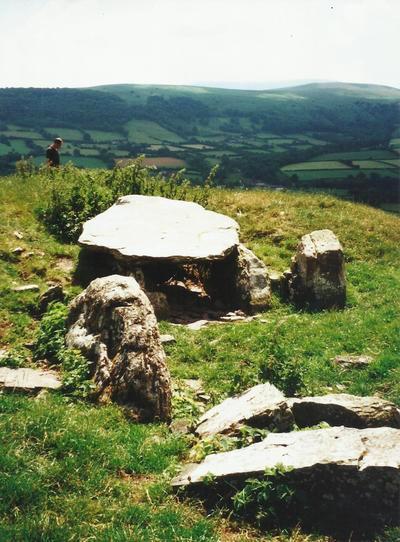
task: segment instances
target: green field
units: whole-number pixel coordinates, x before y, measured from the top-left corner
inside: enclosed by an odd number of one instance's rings
[[[309,181],[329,179],[343,179],[349,176],[355,176],[359,173],[363,173],[367,175],[370,175],[374,173],[385,176],[397,177],[398,173],[395,168],[381,169],[350,169],[328,170],[287,170],[284,172],[288,175],[296,174],[300,181]]]
[[[381,168],[386,169],[388,168],[388,164],[386,162],[382,162],[371,160],[354,160],[352,161],[353,165],[358,166],[362,169],[379,169]]]
[[[49,137],[52,138],[57,137],[61,137],[65,142],[70,141],[83,141],[83,136],[82,131],[70,128],[54,127],[49,128],[47,127],[44,129],[49,133]]]
[[[392,152],[388,150],[359,150],[355,151],[332,153],[321,154],[315,157],[314,160],[365,160],[382,160],[387,159],[396,158],[396,155]]]
[[[0,156],[3,155],[5,155],[11,152],[12,150],[12,149],[9,145],[2,143],[0,143]]]
[[[343,169],[351,169],[349,166],[338,161],[311,161],[307,162],[303,162],[282,167],[282,171],[291,171],[314,170],[327,170],[336,169],[334,170]]]
[[[99,154],[99,150],[95,148],[83,148],[77,147],[79,150],[81,155],[84,156],[98,156]]]
[[[34,139],[39,139],[42,137],[39,133],[32,130],[21,129],[19,130],[6,130],[0,131],[0,135],[3,135],[7,137],[13,138]]]
[[[94,142],[107,142],[115,140],[116,141],[124,139],[124,138],[120,133],[109,131],[91,130],[87,130],[87,131],[91,137]]]
[[[134,119],[125,124],[125,127],[128,131],[128,137],[129,141],[138,144],[142,143],[146,144],[157,143],[164,141],[168,143],[178,143],[184,140],[175,133],[164,128],[155,122],[144,120]]]
[[[10,139],[10,144],[13,150],[24,155],[31,153],[30,149],[27,145],[24,139]]]
[[[75,157],[71,156],[73,157],[68,157],[68,162],[70,161],[75,165],[79,167],[88,168],[102,168],[106,167],[105,163],[100,159],[95,157],[83,157],[85,156],[79,157]],[[63,161],[66,162],[67,160]]]

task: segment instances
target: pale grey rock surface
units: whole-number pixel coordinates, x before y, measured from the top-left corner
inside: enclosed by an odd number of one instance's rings
[[[195,431],[197,435],[203,437],[220,433],[232,436],[240,433],[240,428],[247,425],[263,428],[273,428],[282,431],[290,429],[293,425],[293,418],[284,396],[276,387],[268,383],[264,383],[253,387],[238,396],[227,399],[206,412],[200,419]]]
[[[39,286],[35,284],[26,284],[28,285],[17,286],[19,287],[14,287],[12,290],[16,292],[38,291],[39,291]]]
[[[238,252],[236,262],[236,290],[240,306],[251,312],[255,312],[267,309],[269,307],[271,299],[271,288],[270,281],[267,269],[264,263],[250,250],[241,243],[238,247]]]
[[[363,397],[346,394],[330,394],[324,396],[308,397],[297,399],[288,399],[288,403],[292,411],[296,424],[300,427],[307,427],[315,425],[321,422],[326,422],[332,426],[342,425],[355,428],[380,427],[384,426],[396,428],[400,428],[400,413],[395,404],[388,401],[375,397]]]
[[[130,195],[119,198],[117,203],[104,212],[84,224],[83,231],[79,239],[79,244],[90,249],[108,252],[117,258],[134,262],[151,261],[157,259],[164,259],[177,264],[195,260],[213,260],[224,259],[239,243],[238,235],[239,227],[234,220],[221,214],[206,210],[196,203],[151,196]]]
[[[15,369],[4,367],[0,367],[0,388],[31,391],[45,388],[52,389],[57,389],[61,387],[61,382],[57,375],[48,371],[37,370],[29,368],[21,368]]]
[[[153,309],[148,299],[134,278],[112,275],[107,277],[96,279],[72,302],[68,319],[68,332],[66,337],[67,347],[79,349],[94,365],[93,376],[100,399],[111,400],[126,405],[137,418],[144,420],[169,420],[171,416],[171,388],[170,377],[161,343],[157,322]]]
[[[343,249],[338,239],[331,230],[326,229],[312,232],[303,236],[299,244],[291,266],[291,272],[288,276],[288,290],[290,299],[300,305],[308,305],[315,309],[341,308],[345,305],[346,295],[346,285]]]
[[[374,361],[372,357],[367,355],[339,355],[334,358],[333,361],[336,364],[344,368],[360,368],[365,367]]]
[[[332,428],[284,433],[271,433],[261,442],[233,451],[209,455],[202,463],[189,465],[171,482],[175,486],[183,486],[202,482],[204,477],[210,474],[217,478],[227,478],[239,475],[263,474],[266,468],[273,468],[279,464],[296,469],[312,468],[321,465],[336,465],[340,467],[353,467],[359,471],[376,468],[390,468],[400,481],[400,430],[391,428],[378,428],[358,429],[342,427],[332,427]]]

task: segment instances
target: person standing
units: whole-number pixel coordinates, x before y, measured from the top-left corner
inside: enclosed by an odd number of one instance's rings
[[[51,167],[59,167],[60,163],[60,159],[59,150],[63,144],[63,140],[61,138],[57,137],[58,138],[55,138],[53,143],[47,148],[46,152],[47,164]]]

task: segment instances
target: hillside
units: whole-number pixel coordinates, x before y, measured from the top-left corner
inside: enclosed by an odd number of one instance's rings
[[[196,332],[161,321],[161,331],[174,334],[177,342],[166,346],[168,364],[175,383],[174,419],[199,416],[198,405],[183,384],[183,379],[201,378],[210,404],[268,379],[282,390],[290,389],[301,395],[346,392],[364,395],[376,394],[400,405],[400,349],[398,327],[400,276],[399,266],[400,228],[397,217],[378,210],[325,195],[269,191],[233,191],[213,189],[209,195],[208,208],[230,215],[240,223],[242,240],[273,270],[285,271],[301,236],[315,229],[332,228],[344,246],[349,296],[344,310],[315,313],[295,310],[275,293],[271,309],[252,322],[211,326]],[[194,446],[193,438],[171,433],[164,424],[137,425],[128,420],[119,406],[91,404],[75,388],[52,393],[36,398],[17,393],[0,393],[0,463],[4,476],[0,477],[0,539],[5,541],[128,540],[148,541],[253,542],[260,540],[279,542],[332,542],[335,538],[299,529],[265,533],[219,511],[210,516],[199,500],[182,500],[170,490],[169,481],[180,463],[201,459],[207,453],[223,449],[224,442],[207,442],[204,448]],[[39,326],[37,310],[38,292],[14,292],[14,286],[36,283],[43,293],[50,280],[62,284],[70,299],[82,289],[76,274],[79,258],[79,247],[56,240],[35,217],[34,209],[47,201],[53,185],[65,187],[59,198],[65,198],[71,184],[94,187],[104,173],[66,171],[0,178],[0,247],[0,365],[43,367],[44,361],[33,361],[31,351]],[[369,354],[375,361],[366,368],[342,370],[330,360],[341,354]],[[397,528],[378,535],[379,542],[395,542],[400,534]],[[79,367],[69,371],[70,382],[79,382]],[[52,331],[42,326],[42,338],[53,341]],[[77,214],[80,194],[75,192]]]
[[[341,83],[315,83],[288,88],[259,91],[230,90],[201,87],[122,85],[101,86],[88,89],[0,89],[0,171],[11,172],[19,156],[34,156],[36,164],[43,164],[43,151],[53,136],[65,138],[64,161],[70,160],[79,167],[111,167],[121,159],[125,161],[143,153],[161,170],[185,167],[191,179],[200,183],[213,164],[220,164],[218,183],[229,186],[278,185],[340,190],[353,196],[360,193],[359,184],[363,185],[363,193],[376,191],[376,185],[385,185],[383,193],[366,196],[365,201],[381,200],[393,202],[394,185],[399,175],[400,124],[399,113],[400,90],[389,87]]]

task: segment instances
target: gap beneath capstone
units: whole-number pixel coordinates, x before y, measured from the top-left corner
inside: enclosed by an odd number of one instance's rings
[[[113,274],[119,274],[125,276],[133,276],[148,295],[158,317],[179,324],[189,324],[198,320],[221,321],[228,321],[244,319],[247,313],[246,308],[237,291],[236,281],[237,251],[233,252],[223,260],[213,261],[199,261],[181,264],[173,263],[161,259],[153,262],[142,262],[135,264],[118,259],[108,254],[82,249],[74,279],[74,282],[86,287],[93,279]]]

